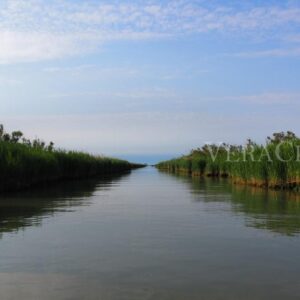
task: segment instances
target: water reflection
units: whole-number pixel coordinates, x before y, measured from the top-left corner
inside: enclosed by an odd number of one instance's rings
[[[226,202],[230,205],[230,209],[236,214],[244,214],[246,226],[272,231],[272,232],[288,236],[296,235],[300,233],[300,193],[288,191],[278,191],[231,184],[227,179],[216,179],[193,177],[192,178],[185,175],[172,174],[173,177],[187,185],[193,195],[194,201],[209,202]]]
[[[239,186],[234,186],[223,180],[203,180],[198,178],[172,177],[167,174],[158,173],[156,169],[147,168],[134,171],[124,179],[110,179],[105,182],[94,181],[66,183],[58,187],[1,198],[2,207],[7,211],[1,217],[2,231],[25,229],[25,234],[6,234],[0,242],[0,299],[92,299],[123,300],[158,299],[162,300],[203,299],[217,300],[238,299],[299,299],[300,290],[298,261],[300,242],[300,235],[288,237],[299,233],[298,212],[298,200],[286,194],[255,190]],[[29,226],[43,224],[38,228]]]
[[[71,211],[81,206],[91,205],[91,198],[96,190],[107,190],[118,181],[130,173],[125,173],[121,175],[108,176],[100,179],[98,178],[83,180],[68,181],[61,183],[56,183],[47,187],[46,186],[14,193],[8,193],[0,196],[0,239],[2,234],[8,232],[17,232],[31,226],[40,226],[43,219],[55,215],[56,213],[70,211]]]
[[[246,225],[260,229],[265,229],[285,235],[292,236],[300,233],[300,195],[296,193],[284,191],[274,191],[248,187],[240,186],[232,186],[232,207],[235,212],[239,213],[243,213],[247,216],[246,221]]]

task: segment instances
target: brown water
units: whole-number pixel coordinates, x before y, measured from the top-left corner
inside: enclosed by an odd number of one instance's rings
[[[193,179],[161,173],[153,168],[144,168],[123,176],[98,180],[71,182],[0,197],[0,299],[81,299],[121,300],[166,299],[174,300],[245,299],[300,299],[300,202],[297,195],[232,186],[227,181]]]

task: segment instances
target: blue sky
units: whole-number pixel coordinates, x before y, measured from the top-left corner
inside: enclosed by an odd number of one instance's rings
[[[299,114],[300,110],[300,1],[294,1],[79,1],[1,0],[0,6],[0,120],[9,130],[22,129],[26,135],[32,137],[39,136],[62,147],[112,155],[121,155],[127,157],[163,157],[181,154],[206,142],[225,142],[240,143],[251,137],[258,141],[275,131],[290,130],[300,134]]]

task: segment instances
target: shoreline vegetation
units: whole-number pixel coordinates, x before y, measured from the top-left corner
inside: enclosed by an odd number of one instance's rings
[[[173,173],[182,173],[191,176],[198,176],[219,177],[229,178],[234,184],[242,184],[266,188],[300,190],[300,138],[296,136],[292,131],[284,132],[274,133],[272,137],[268,137],[264,145],[258,144],[249,139],[245,146],[237,145],[221,144],[205,145],[201,148],[194,149],[187,155],[181,157],[158,163],[156,167],[161,170]]]
[[[14,191],[42,184],[47,184],[51,182],[75,179],[80,179],[122,173],[137,168],[143,167],[146,165],[132,163],[119,159],[101,156],[95,156],[87,153],[74,151],[68,151],[54,148],[54,142],[47,144],[39,139],[30,140],[25,138],[20,130],[9,133],[4,131],[3,125],[0,125],[0,191]]]

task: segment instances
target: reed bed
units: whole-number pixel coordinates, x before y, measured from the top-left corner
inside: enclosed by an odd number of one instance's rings
[[[73,151],[58,150],[54,149],[52,142],[48,145],[39,140],[31,141],[23,138],[21,141],[22,133],[18,131],[11,134],[4,133],[3,127],[0,124],[0,190],[16,190],[38,184],[67,179],[71,179],[86,178],[99,175],[119,173],[143,166],[139,164],[133,164],[127,161],[101,156],[94,156],[86,153]]]
[[[183,172],[195,176],[230,177],[234,183],[246,184],[255,186],[276,188],[279,189],[299,189],[300,185],[300,140],[293,132],[281,132],[273,134],[272,138],[268,137],[264,145],[257,144],[250,140],[243,146],[229,145],[225,144],[219,145],[206,145],[201,148],[193,150],[187,155],[157,164],[157,168],[176,173]]]

